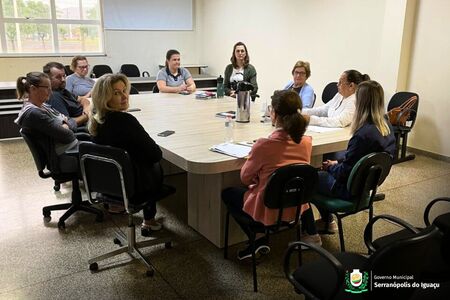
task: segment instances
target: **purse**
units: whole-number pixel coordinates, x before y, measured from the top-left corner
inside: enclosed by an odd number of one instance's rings
[[[415,95],[411,97],[406,101],[399,106],[393,108],[387,112],[388,117],[391,124],[395,126],[404,126],[406,125],[406,121],[409,119],[412,107],[416,104],[417,100],[417,96]]]

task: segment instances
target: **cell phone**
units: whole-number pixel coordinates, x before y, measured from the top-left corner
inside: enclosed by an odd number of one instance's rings
[[[139,108],[130,108],[126,111],[129,112],[134,112],[141,111],[141,109]]]
[[[171,130],[168,130],[161,132],[157,134],[158,136],[162,137],[166,137],[171,135],[175,133],[175,131]]]
[[[186,95],[189,95],[191,93],[189,91],[185,90],[186,91],[182,91],[178,94]]]

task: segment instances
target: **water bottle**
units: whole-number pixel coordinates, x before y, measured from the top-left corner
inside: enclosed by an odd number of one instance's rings
[[[224,80],[222,76],[220,75],[217,79],[217,98],[221,98],[224,97],[224,83],[223,85]]]
[[[224,141],[225,143],[229,143],[233,142],[234,137],[233,134],[233,121],[231,117],[227,116],[225,120],[225,137]]]

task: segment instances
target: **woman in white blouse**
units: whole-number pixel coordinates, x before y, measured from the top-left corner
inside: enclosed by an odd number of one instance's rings
[[[371,79],[367,74],[362,75],[359,71],[353,70],[347,70],[341,74],[338,84],[338,93],[328,102],[326,104],[316,108],[303,108],[303,114],[310,116],[310,125],[315,125],[325,127],[346,127],[351,124],[355,110],[355,92],[359,83]]]

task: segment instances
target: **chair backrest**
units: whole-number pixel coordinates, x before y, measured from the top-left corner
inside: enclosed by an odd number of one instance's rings
[[[44,178],[48,178],[54,175],[59,173],[59,168],[57,156],[54,148],[54,144],[51,138],[47,136],[43,135],[35,134],[22,128],[19,132],[25,141],[29,149],[32,154],[34,161],[40,177]],[[44,171],[46,169],[52,173],[45,173]]]
[[[112,73],[114,73],[113,72],[110,66],[106,65],[94,65],[93,69],[92,67],[91,77],[94,77],[94,74],[96,78],[98,78],[105,74]]]
[[[91,142],[81,142],[79,146],[80,164],[83,178],[89,197],[93,191],[117,198],[123,198],[126,202],[134,196],[135,190],[134,169],[130,158],[128,154],[125,150],[119,148],[103,145],[96,144]]]
[[[297,212],[296,221],[297,223],[300,210],[299,206],[310,201],[316,189],[318,178],[317,170],[309,164],[290,164],[279,168],[272,173],[265,188],[264,195],[264,203],[268,208],[279,209],[278,225],[280,226],[283,209],[291,207],[297,207]]]
[[[337,82],[329,82],[325,87],[322,93],[322,99],[323,103],[327,103],[328,102],[335,96],[338,91],[337,84]]]
[[[413,276],[413,281],[420,282],[422,273],[429,261],[433,259],[429,245],[437,240],[442,239],[442,235],[435,226],[430,226],[407,238],[394,241],[383,246],[376,251],[370,256],[368,270],[371,270],[374,275],[404,275]],[[403,288],[397,290],[403,294],[398,298],[407,299],[407,296],[413,293],[414,289]],[[373,292],[382,294],[387,292],[392,293],[392,289],[374,289]],[[374,299],[382,299],[380,295],[376,294]],[[407,280],[401,280],[402,282]]]
[[[412,107],[409,116],[410,117],[406,120],[411,122],[411,125],[407,127],[413,127],[417,116],[418,107],[419,103],[419,96],[417,93],[404,91],[402,92],[398,92],[393,95],[388,104],[387,110],[389,111],[393,108],[398,107],[413,96],[417,96],[417,100],[416,102]]]
[[[130,94],[139,94],[139,90],[137,88],[132,85],[130,87]]]
[[[68,76],[74,73],[71,69],[70,65],[65,65],[64,67],[66,76]]]
[[[159,93],[159,89],[157,85],[158,84],[155,84],[152,89],[152,92],[155,93]]]
[[[120,71],[118,72],[122,73],[128,77],[140,77],[140,71],[138,67],[134,64],[123,64],[122,66],[121,64]]]
[[[347,188],[351,195],[352,199],[355,204],[355,210],[360,211],[358,210],[367,209],[370,205],[371,201],[373,201],[372,197],[375,195],[377,187],[382,184],[389,173],[392,165],[392,159],[390,155],[384,152],[379,152],[375,153],[371,153],[363,157],[356,163],[351,172],[347,184]]]

